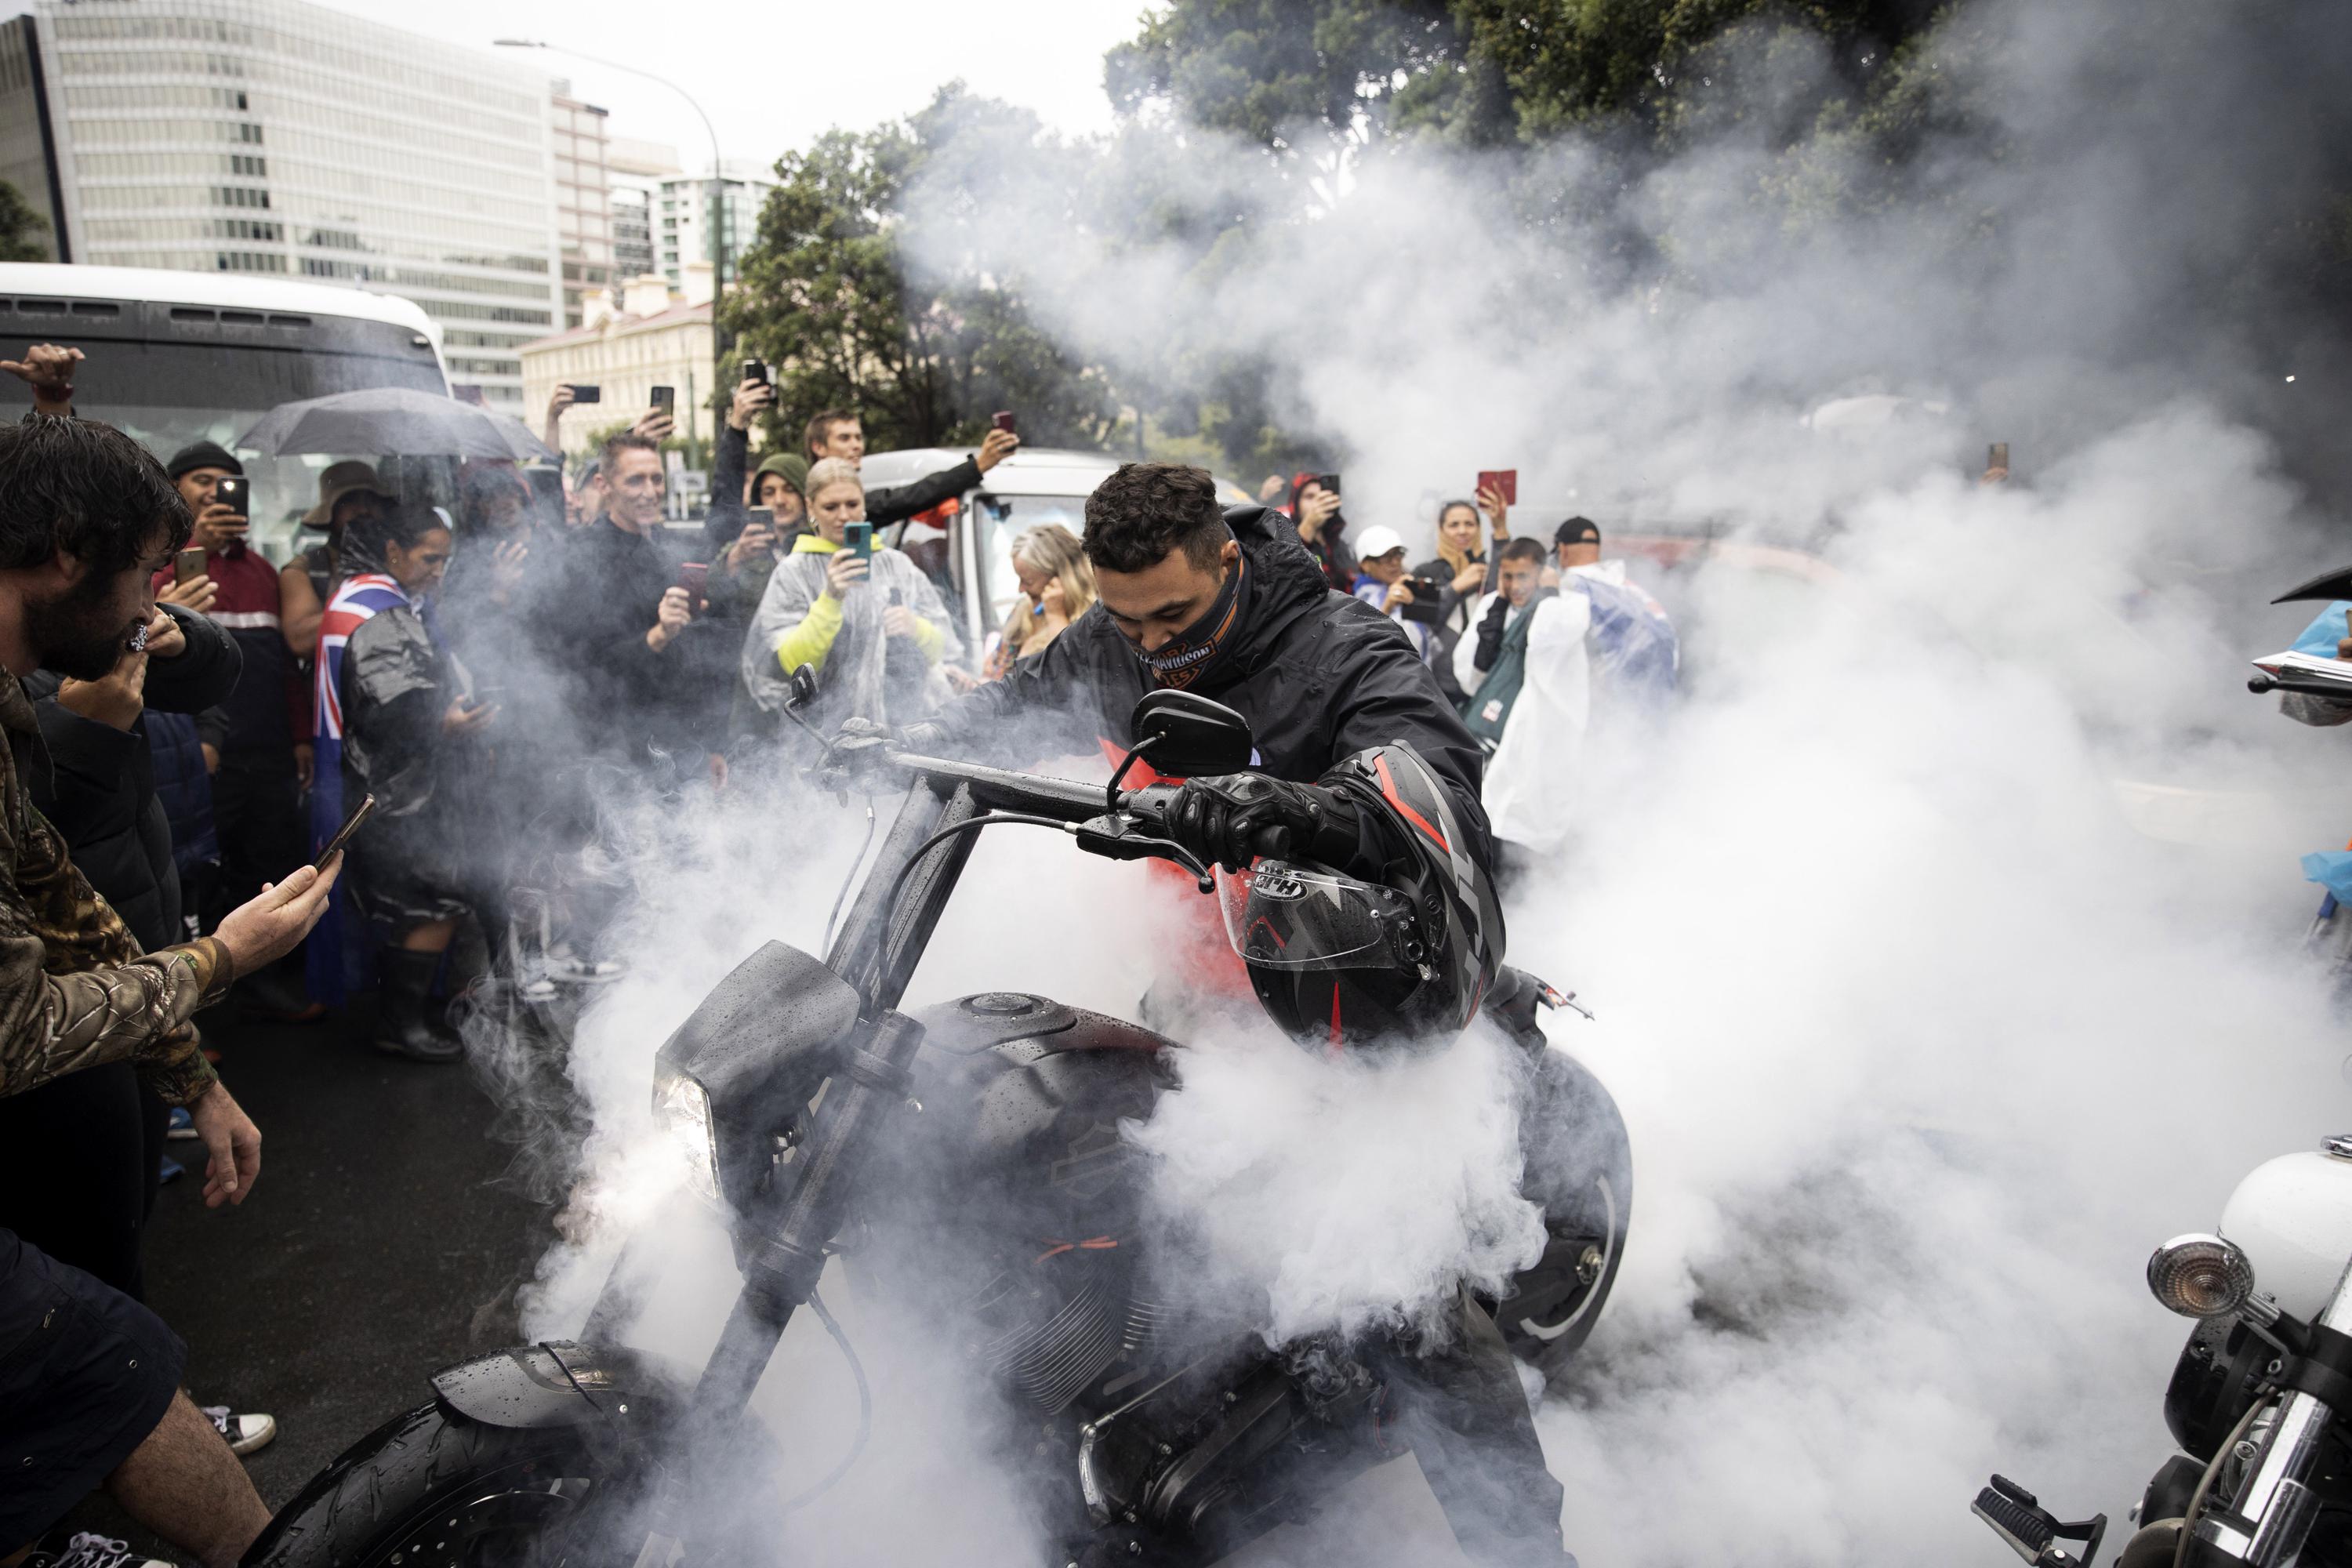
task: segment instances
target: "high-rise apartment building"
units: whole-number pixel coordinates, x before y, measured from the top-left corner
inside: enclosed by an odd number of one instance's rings
[[[608,199],[612,215],[614,283],[618,285],[657,271],[657,254],[655,238],[662,182],[682,172],[677,151],[669,145],[635,139],[614,137],[607,142]]]
[[[415,300],[441,328],[452,388],[512,412],[521,409],[520,345],[563,324],[551,85],[541,71],[299,0],[33,0],[29,13],[0,26],[0,171],[50,223],[58,259],[112,265],[275,274],[346,284]],[[569,124],[576,181],[587,178],[576,125]]]
[[[710,177],[677,175],[661,181],[655,217],[656,268],[676,289],[682,286],[682,268],[686,262],[710,260],[709,217],[713,205]],[[720,172],[718,205],[725,262],[719,275],[722,289],[735,283],[740,252],[756,236],[759,214],[775,183],[752,166],[730,163]]]
[[[551,102],[551,151],[559,256],[562,271],[564,327],[581,326],[585,297],[604,290],[613,279],[613,250],[605,110],[571,98],[565,83],[558,83]]]

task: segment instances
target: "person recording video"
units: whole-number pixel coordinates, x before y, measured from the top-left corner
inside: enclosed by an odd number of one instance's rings
[[[812,531],[802,535],[775,570],[742,647],[743,678],[761,707],[772,713],[782,709],[791,671],[810,665],[820,681],[814,722],[823,730],[850,717],[901,723],[928,713],[950,694],[940,667],[961,658],[963,648],[951,618],[928,576],[902,552],[875,543],[857,469],[845,459],[825,459],[813,465],[807,476]]]

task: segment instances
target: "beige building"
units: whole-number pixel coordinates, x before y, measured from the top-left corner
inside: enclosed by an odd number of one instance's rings
[[[595,385],[602,391],[600,404],[576,409],[563,419],[562,437],[567,457],[588,452],[592,433],[633,419],[650,405],[653,386],[675,388],[677,434],[705,443],[715,434],[708,405],[712,385],[714,347],[709,267],[699,263],[685,270],[686,294],[675,297],[660,276],[635,278],[624,286],[616,311],[610,293],[590,297],[583,326],[523,345],[520,354],[526,406],[540,416],[558,384]]]

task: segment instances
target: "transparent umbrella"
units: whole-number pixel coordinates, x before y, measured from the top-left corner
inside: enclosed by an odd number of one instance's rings
[[[517,419],[455,398],[411,388],[370,388],[280,405],[266,414],[235,443],[240,448],[271,456],[300,454],[438,456],[557,461],[556,456]]]

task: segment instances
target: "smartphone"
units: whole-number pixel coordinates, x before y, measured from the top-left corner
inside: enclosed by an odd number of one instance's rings
[[[550,524],[561,524],[566,515],[562,469],[552,466],[541,465],[523,469],[542,521]]]
[[[758,360],[745,360],[742,365],[741,381],[765,385],[770,383],[769,372],[764,363]]]
[[[1336,495],[1340,492],[1340,479],[1337,472],[1316,476],[1316,481],[1325,489]]]
[[[182,585],[205,574],[206,569],[206,552],[202,546],[191,546],[179,551],[174,557],[174,583]]]
[[[575,384],[572,387],[574,405],[601,404],[601,386],[596,384]]]
[[[857,521],[845,524],[844,542],[845,548],[860,557],[870,561],[874,553],[872,523],[866,521]]]
[[[1499,494],[1506,506],[1517,505],[1517,469],[1507,470],[1486,470],[1478,472],[1476,490],[1474,494],[1492,489]]]
[[[683,563],[678,567],[677,582],[697,604],[707,602],[709,567],[706,563]]]
[[[2008,470],[2010,458],[2009,444],[2004,442],[1991,443],[1989,448],[1988,468]]]
[[[666,415],[673,414],[676,395],[674,387],[663,385],[652,386],[650,400],[652,407]]]
[[[1017,434],[1015,415],[1011,411],[999,411],[992,416],[992,422],[993,428],[1010,434]]]
[[[344,848],[354,833],[373,812],[376,805],[376,798],[370,793],[349,816],[323,848],[310,863],[321,868],[335,855]]]
[[[226,475],[216,481],[213,502],[231,509],[240,515],[246,514],[249,494],[249,479],[242,476]]]

